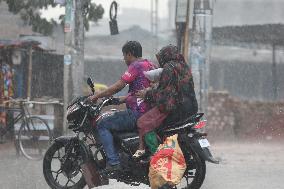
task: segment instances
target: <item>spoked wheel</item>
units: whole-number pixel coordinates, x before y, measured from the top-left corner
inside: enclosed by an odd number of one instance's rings
[[[26,158],[33,160],[39,160],[41,159],[48,148],[50,144],[52,139],[52,135],[49,127],[45,120],[39,117],[29,117],[26,122],[23,123],[20,128],[18,136],[18,142],[21,151]]]
[[[187,168],[181,181],[175,188],[180,189],[199,189],[201,186],[205,178],[206,170],[206,166],[205,161],[200,158],[197,153],[194,152],[190,150],[185,152],[184,155],[186,159],[187,164]]]
[[[45,179],[49,186],[53,189],[79,189],[83,188],[86,184],[80,165],[87,161],[87,153],[83,147],[79,145],[65,146],[63,143],[53,143],[47,151],[44,157],[43,164],[43,171]]]

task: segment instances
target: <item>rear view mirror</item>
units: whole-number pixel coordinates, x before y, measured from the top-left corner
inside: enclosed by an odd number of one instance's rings
[[[91,78],[89,77],[88,76],[87,83],[91,89],[93,94],[95,93],[94,83],[93,82]]]

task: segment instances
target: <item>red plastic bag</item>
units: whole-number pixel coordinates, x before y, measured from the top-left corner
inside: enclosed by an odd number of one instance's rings
[[[177,185],[181,180],[186,169],[186,165],[185,160],[177,139],[178,135],[176,134],[174,135],[166,138],[166,139],[163,144],[160,145],[157,152],[155,153],[150,162],[149,175],[150,184],[152,189],[156,189],[167,183],[171,185]]]

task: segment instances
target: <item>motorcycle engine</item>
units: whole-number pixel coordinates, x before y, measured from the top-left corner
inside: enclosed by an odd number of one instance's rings
[[[126,177],[144,176],[146,171],[145,171],[145,167],[142,166],[138,163],[129,157],[129,154],[124,153],[126,152],[122,152],[120,153],[119,154],[120,160],[124,170],[124,176],[129,175]],[[146,167],[147,170],[149,168],[147,167]]]

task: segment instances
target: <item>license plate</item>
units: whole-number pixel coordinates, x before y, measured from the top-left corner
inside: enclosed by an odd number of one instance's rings
[[[205,147],[209,147],[210,145],[209,141],[206,139],[200,139],[198,140],[200,145],[202,148]]]

